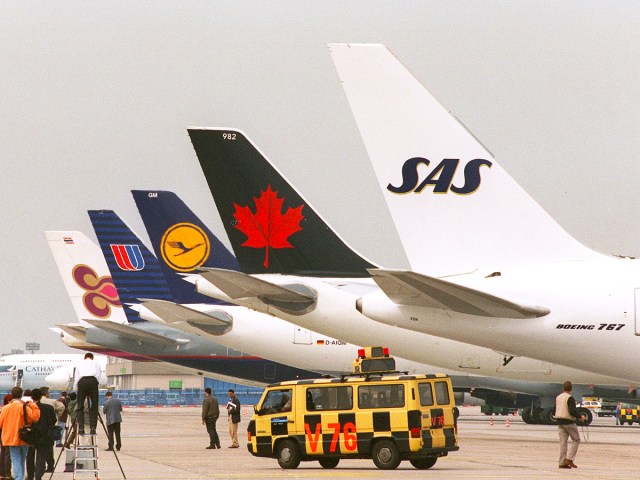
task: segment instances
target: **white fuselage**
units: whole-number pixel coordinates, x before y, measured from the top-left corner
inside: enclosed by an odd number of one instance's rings
[[[317,292],[317,302],[314,309],[302,315],[293,314],[262,302],[256,298],[231,299],[213,284],[200,277],[196,282],[197,291],[213,297],[243,305],[274,316],[303,327],[355,344],[389,346],[394,354],[409,360],[451,370],[507,379],[561,383],[569,378],[575,383],[610,385],[624,385],[629,382],[615,377],[595,374],[591,372],[552,364],[547,361],[518,357],[509,360],[508,356],[486,348],[403,329],[373,321],[356,310],[356,300],[361,297],[353,286],[359,285],[362,291],[374,292],[378,290],[370,279],[324,279],[278,275],[260,275],[256,277],[277,284],[303,283]]]
[[[239,351],[247,352],[277,362],[303,369],[320,373],[333,375],[350,372],[352,363],[356,357],[359,346],[321,334],[282,320],[244,307],[203,304],[190,304],[185,306],[201,312],[209,312],[213,310],[223,311],[233,318],[232,328],[220,335],[210,334],[185,322],[166,324],[181,331],[198,335],[211,341]],[[415,374],[435,371],[435,367],[396,357],[396,365],[399,370]],[[163,324],[167,323],[142,305],[138,309],[141,318]],[[454,373],[452,370],[442,373]]]
[[[640,358],[640,330],[640,265],[638,260],[602,257],[595,260],[526,266],[501,270],[499,276],[468,275],[446,278],[451,282],[524,304],[541,306],[550,309],[549,315],[538,318],[522,319],[482,317],[457,313],[449,310],[400,305],[394,303],[380,291],[362,298],[363,314],[382,323],[486,347],[513,355],[521,355],[621,378],[633,383],[640,382],[640,373],[637,368]]]
[[[66,374],[67,370],[83,358],[83,354],[17,354],[15,355],[8,355],[0,358],[0,391],[9,391],[15,386],[20,375],[22,376],[21,387],[31,389],[46,386],[53,388],[67,388],[68,378]],[[106,366],[106,357],[98,357],[103,362]],[[104,379],[106,384],[106,376]]]

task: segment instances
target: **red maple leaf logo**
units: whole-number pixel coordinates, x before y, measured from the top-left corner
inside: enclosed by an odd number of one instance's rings
[[[254,214],[248,206],[242,207],[234,203],[235,210],[234,216],[237,221],[236,228],[247,235],[247,239],[241,246],[256,248],[266,248],[264,267],[268,269],[269,261],[269,248],[293,248],[287,238],[294,233],[303,229],[299,225],[303,217],[301,212],[304,205],[294,208],[290,208],[283,214],[281,213],[284,198],[278,198],[277,191],[272,190],[269,184],[266,190],[262,192],[259,198],[254,197],[256,210]]]

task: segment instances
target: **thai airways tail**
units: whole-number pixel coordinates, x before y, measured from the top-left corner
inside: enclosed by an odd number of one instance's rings
[[[274,273],[315,276],[340,277],[368,277],[367,268],[373,268],[373,264],[356,253],[337,235],[280,173],[240,130],[213,128],[189,128],[189,134],[242,272],[249,274]]]
[[[99,247],[84,234],[77,231],[46,231],[46,237],[66,289],[71,301],[78,320],[90,319],[97,320],[108,320],[119,323],[127,323],[120,299],[107,265]]]
[[[444,108],[383,45],[355,44],[329,44],[330,52],[383,193],[413,270],[435,276],[458,274],[479,270],[495,271],[511,265],[589,259],[598,255],[575,240],[556,223],[507,173],[480,142],[455,118]]]

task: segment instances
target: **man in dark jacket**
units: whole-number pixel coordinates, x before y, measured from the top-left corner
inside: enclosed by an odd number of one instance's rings
[[[42,394],[40,389],[33,389],[30,396],[39,408],[41,413],[38,421],[34,423],[34,427],[41,433],[41,440],[39,444],[35,446],[35,467],[34,476],[35,480],[41,480],[45,472],[45,467],[49,452],[53,447],[53,440],[51,436],[52,431],[57,422],[57,418],[53,406],[45,403],[41,402]]]
[[[229,389],[228,393],[229,399],[227,406],[229,425],[229,430],[232,442],[232,445],[228,448],[239,448],[239,443],[237,433],[238,428],[238,424],[240,421],[240,402],[237,398],[233,389]]]
[[[216,429],[216,423],[219,416],[219,405],[217,399],[211,395],[212,391],[208,386],[205,390],[205,398],[202,405],[202,424],[206,426],[210,439],[209,445],[207,449],[217,449],[221,448],[219,438]]]
[[[123,410],[120,400],[112,396],[112,392],[108,391],[106,394],[106,399],[103,406],[103,413],[105,414],[108,433],[108,446],[107,450],[114,450],[114,434],[115,436],[115,447],[118,452],[121,448],[121,428],[122,418],[121,414]]]

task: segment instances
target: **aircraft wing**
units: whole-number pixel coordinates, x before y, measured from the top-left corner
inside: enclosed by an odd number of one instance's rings
[[[82,325],[78,324],[58,324],[56,325],[61,331],[65,332],[74,337],[84,338],[86,334],[86,327]]]
[[[551,311],[544,307],[520,305],[509,301],[483,292],[435,278],[409,271],[369,269],[373,279],[388,297],[397,304],[436,308],[442,308],[465,314],[489,317],[510,318],[538,318],[546,315]]]
[[[143,341],[160,345],[181,345],[185,344],[185,341],[181,339],[175,339],[134,328],[126,324],[121,324],[106,320],[92,320],[84,320],[92,325],[100,329],[119,336],[124,337],[138,341]]]
[[[240,272],[222,269],[210,268],[202,268],[200,275],[213,284],[232,299],[252,297],[256,297],[266,303],[276,303],[274,302],[307,304],[315,302],[315,296],[308,292],[299,292]]]

